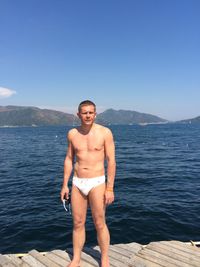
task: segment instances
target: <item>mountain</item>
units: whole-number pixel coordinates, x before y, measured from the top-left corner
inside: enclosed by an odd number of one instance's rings
[[[78,120],[74,115],[52,110],[45,109],[41,109],[36,107],[14,106],[0,106],[0,126],[33,126],[60,125],[73,125]]]
[[[97,116],[97,120],[99,123],[106,124],[125,124],[123,125],[132,124],[139,124],[158,123],[162,123],[167,122],[167,121],[163,119],[156,116],[150,114],[142,113],[134,111],[126,110],[119,110],[109,109],[101,113]]]
[[[59,125],[77,125],[79,122],[77,117],[71,114],[68,114],[63,112],[46,109],[41,109],[36,107],[14,106],[0,106],[0,126],[36,126]],[[129,124],[135,124],[142,123],[140,124],[153,123],[163,123],[168,121],[153,115],[126,110],[119,110],[109,109],[97,115],[97,122],[105,125],[110,124],[115,124],[113,125],[122,124],[124,125]]]
[[[200,123],[200,116],[196,117],[191,119],[189,119],[178,121],[178,123],[183,123],[188,124],[186,123],[193,124]]]

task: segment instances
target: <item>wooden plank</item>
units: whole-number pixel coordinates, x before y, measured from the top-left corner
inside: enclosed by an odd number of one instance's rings
[[[161,241],[160,243],[162,244],[166,244],[167,245],[183,251],[186,253],[188,253],[198,256],[196,257],[200,257],[200,249],[196,247],[187,245],[187,244],[177,241]]]
[[[29,253],[29,255],[30,255],[39,261],[39,262],[48,267],[60,267],[59,265],[52,261],[47,258],[39,253],[39,252],[35,250],[31,250]]]
[[[21,264],[22,264],[22,260],[14,254],[9,254],[5,255],[10,261],[11,262],[15,265],[17,266]]]
[[[125,267],[125,266],[127,267],[127,264],[126,264],[120,260],[120,261],[115,257],[117,253],[112,254],[114,253],[111,251],[109,251],[109,255],[110,263],[111,266],[121,267]],[[96,250],[95,250],[92,248],[87,248],[87,246],[84,250],[86,253],[90,255],[96,259],[100,260],[99,261],[100,263],[101,257],[100,251]]]
[[[85,267],[89,266],[87,267],[91,267],[95,266],[95,267],[99,266],[100,262],[99,259],[95,258],[90,255],[86,254],[88,253],[82,252],[81,259],[81,266]]]
[[[119,247],[124,249],[129,252],[131,252],[131,254],[135,253],[135,254],[139,252],[143,247],[143,246],[136,243],[133,243],[131,247],[131,244],[117,244],[113,246],[118,247]]]
[[[1,266],[6,267],[15,267],[17,266],[12,263],[8,263],[10,262],[6,263],[3,265]]]
[[[32,267],[45,267],[45,265],[43,264],[35,258],[32,256],[28,254],[26,255],[22,258],[22,261]]]
[[[109,250],[109,256],[111,263],[113,258],[114,259],[120,262],[117,264],[124,263],[126,264],[126,267],[128,263],[129,265],[130,258],[132,254],[131,252],[131,255],[129,251],[127,254],[127,251],[123,249],[118,247],[118,248],[115,246],[110,245]],[[100,252],[100,248],[98,246],[97,250]]]
[[[7,257],[8,257],[8,259],[16,266],[25,267],[29,267],[31,266],[24,262],[23,261],[21,258],[14,254],[6,254],[8,255],[4,255]]]
[[[12,263],[10,259],[4,255],[0,254],[0,266],[3,267],[1,266],[5,267],[9,267],[8,266],[12,267],[16,267],[16,265]]]
[[[23,267],[32,267],[30,265],[22,261],[22,263],[18,266]]]
[[[67,265],[67,264],[70,262],[66,260],[61,257],[60,257],[57,255],[51,252],[47,252],[49,253],[45,254],[45,258],[47,258],[53,262],[59,265],[59,266],[63,266],[62,267]]]
[[[85,249],[84,247],[84,251],[81,254],[81,266],[99,266],[100,262],[98,255],[93,254],[90,250],[90,249],[86,247]],[[72,254],[73,253],[72,249],[68,249],[68,252]]]
[[[192,250],[199,252],[200,250],[200,248],[197,247],[192,245],[191,243],[190,245],[180,241],[174,240],[172,240],[168,242],[179,245],[183,247],[187,247],[192,248]]]
[[[147,246],[145,249],[150,249],[155,251],[159,253],[178,260],[181,262],[184,262],[191,265],[192,266],[199,267],[200,265],[200,259],[194,255],[187,253],[184,252],[173,247],[169,246],[165,244],[162,244],[158,242],[153,242],[148,245]]]
[[[98,263],[95,265],[95,261],[93,264],[89,263],[90,261],[91,263],[92,259],[87,258],[91,256],[87,256],[89,255],[83,253],[81,263],[81,267],[88,267],[99,266]],[[70,262],[72,258],[73,257],[69,254],[61,250],[55,250],[51,252],[54,253],[64,259],[67,259],[68,262]],[[86,259],[88,261],[83,261]]]
[[[122,266],[126,265],[127,266],[129,264],[130,260],[130,256],[125,256],[127,255],[120,254],[116,251],[114,251],[111,249],[109,249],[109,256],[111,263],[113,260],[113,259],[118,261],[118,265],[116,266]]]
[[[4,255],[7,257],[8,257],[8,258],[15,266],[26,267],[30,267],[30,265],[26,263],[19,257],[15,254],[6,254],[8,255]]]
[[[99,260],[84,252],[82,252],[81,257],[81,267],[92,267],[96,266],[94,267],[100,266],[100,262]]]
[[[130,258],[130,257],[132,254],[132,252],[128,250],[127,250],[124,248],[119,246],[113,245],[115,246],[111,245],[110,244],[109,250],[113,251],[123,256],[125,256],[129,258]]]
[[[195,250],[193,250],[193,248],[189,246],[187,248],[187,245],[183,246],[176,244],[169,242],[171,243],[161,242],[161,244],[166,245],[169,247],[173,248],[178,251],[176,252],[179,253],[177,252],[181,253],[185,253],[187,256],[188,257],[193,256],[191,257],[195,257],[195,259],[200,260],[200,252]]]
[[[137,254],[139,255],[134,255],[133,260],[132,258],[131,264],[133,261],[134,266],[139,267],[136,264],[137,260],[138,262],[140,257],[140,262],[142,263],[144,261],[146,265],[143,266],[146,266],[151,267],[155,265],[155,266],[159,265],[157,266],[168,267],[178,267],[174,264],[170,263],[165,260],[161,259],[158,257],[152,256],[154,255],[142,254]]]
[[[131,243],[127,244],[117,244],[113,246],[115,247],[119,247],[125,249],[126,251],[131,253],[132,254],[134,253],[135,254],[139,252],[142,248],[142,245],[141,245],[137,243]]]
[[[51,252],[58,256],[67,261],[68,262],[72,261],[71,260],[71,259],[68,253],[62,250],[54,250]]]
[[[123,243],[117,244],[112,245],[112,246],[117,247],[124,248],[126,250],[131,252],[131,254],[134,253],[138,253],[143,247],[141,244],[133,242],[134,243],[130,243],[124,244]],[[99,246],[96,246],[93,248],[99,250]]]
[[[152,256],[152,259],[155,259],[152,261],[156,263],[158,262],[158,263],[162,260],[167,263],[163,266],[168,266],[168,264],[171,264],[172,266],[187,267],[191,267],[191,266],[183,262],[181,262],[177,260],[164,255],[149,249],[146,248],[142,250],[136,255],[138,256],[142,256],[140,257],[146,256],[150,257],[149,260]],[[158,261],[154,261],[157,259]]]
[[[134,250],[139,250],[143,248],[143,245],[140,244],[135,242],[130,243],[124,244],[124,245],[128,247],[129,247]]]
[[[139,257],[136,255],[134,256],[133,265],[131,266],[138,267],[165,267],[166,265],[160,265],[157,261],[157,263],[150,261],[147,259]],[[167,265],[169,267],[171,267],[173,266]],[[161,261],[160,263],[162,263]]]

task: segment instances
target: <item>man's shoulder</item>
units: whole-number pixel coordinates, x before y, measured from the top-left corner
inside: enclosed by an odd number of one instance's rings
[[[109,128],[99,124],[96,124],[96,128],[102,132],[102,133],[107,134],[108,134],[112,133],[110,129]]]
[[[73,128],[69,130],[67,135],[70,140],[78,131],[77,128]]]

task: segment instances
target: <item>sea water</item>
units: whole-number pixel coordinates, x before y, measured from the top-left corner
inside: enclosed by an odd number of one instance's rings
[[[163,125],[145,125],[109,126],[113,132],[116,148],[117,171],[115,185],[115,202],[106,209],[107,224],[110,230],[112,244],[135,242],[145,244],[153,241],[174,239],[183,241],[200,240],[200,125],[186,124],[167,124]],[[64,209],[60,200],[60,193],[63,176],[63,163],[67,148],[66,134],[70,127],[34,127],[0,128],[0,253],[14,253],[25,252],[35,249],[42,251],[57,249],[65,249],[72,246],[72,218]],[[86,246],[96,245],[96,234],[89,209],[88,212],[86,226]]]

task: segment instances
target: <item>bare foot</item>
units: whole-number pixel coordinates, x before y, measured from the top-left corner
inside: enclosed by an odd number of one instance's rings
[[[78,261],[72,260],[69,265],[66,266],[68,267],[80,267],[80,261]]]

